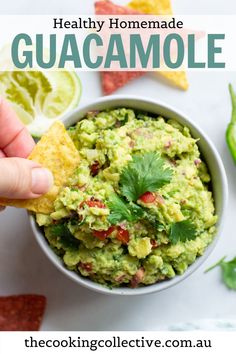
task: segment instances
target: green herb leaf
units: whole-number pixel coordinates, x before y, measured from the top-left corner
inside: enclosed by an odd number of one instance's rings
[[[157,190],[163,186],[171,181],[172,174],[172,170],[168,167],[165,166],[165,162],[157,153],[153,152],[149,152],[142,155],[137,155],[133,157],[133,159],[123,171],[120,177],[121,193],[130,201],[137,201],[139,197],[148,191],[153,192]]]
[[[121,198],[115,194],[111,195],[107,204],[110,210],[110,214],[108,217],[108,221],[112,224],[116,224],[125,220],[130,222],[134,222],[138,220],[145,220],[149,222],[157,231],[162,231],[166,228],[159,223],[157,216],[151,213],[150,210],[144,208],[134,203],[125,201]]]
[[[146,220],[147,221],[155,228],[159,231],[159,229],[161,225],[158,220],[157,215],[155,215],[152,213],[151,213],[149,209],[144,209],[144,213],[142,217],[142,219]]]
[[[73,236],[65,223],[61,223],[63,224],[58,224],[50,226],[50,231],[52,235],[57,237],[58,238],[65,249],[78,247],[79,245],[79,240],[78,240]]]
[[[204,273],[206,273],[210,271],[218,266],[220,266],[223,261],[225,260],[226,256],[225,256],[222,258],[216,263],[207,269],[206,269]]]
[[[138,220],[143,214],[143,209],[139,206],[132,203],[127,203],[115,194],[111,195],[107,204],[110,210],[110,214],[108,217],[108,221],[112,224],[116,224],[125,220],[132,222]]]
[[[192,222],[188,220],[184,220],[184,221],[174,223],[171,225],[169,239],[171,240],[172,244],[177,244],[177,242],[182,241],[180,242],[185,242],[188,240],[194,240],[197,236],[196,228]]]
[[[226,257],[223,257],[222,259],[212,266],[205,271],[205,273],[213,269],[218,266],[220,266],[222,271],[223,281],[228,288],[231,289],[236,290],[236,257],[229,261],[228,262],[224,261]]]
[[[128,116],[129,118],[128,113],[126,113],[124,118],[121,122],[120,120],[121,126],[124,126],[128,121]]]

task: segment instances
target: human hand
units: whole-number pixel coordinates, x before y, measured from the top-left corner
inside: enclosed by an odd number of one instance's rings
[[[48,192],[53,183],[53,176],[50,171],[42,167],[37,163],[26,159],[31,152],[35,144],[33,139],[28,132],[24,125],[21,123],[16,114],[5,100],[0,97],[0,197],[15,199],[27,199],[36,198]]]

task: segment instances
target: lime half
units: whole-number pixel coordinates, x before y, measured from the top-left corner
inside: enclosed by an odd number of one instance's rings
[[[4,72],[0,72],[0,95],[4,96],[9,101],[21,120],[27,127],[32,135],[35,137],[40,137],[50,126],[55,120],[59,119],[68,112],[75,108],[79,102],[81,94],[81,83],[79,77],[75,72],[63,71],[44,72],[38,71],[6,71]]]

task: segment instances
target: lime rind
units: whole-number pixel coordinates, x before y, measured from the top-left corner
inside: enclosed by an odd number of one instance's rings
[[[6,71],[4,72],[0,72],[0,94],[8,100],[18,115],[21,120],[27,127],[31,134],[35,137],[40,137],[50,126],[54,121],[62,118],[67,113],[76,107],[80,101],[81,93],[81,82],[78,76],[75,72],[63,71],[46,72],[36,71]]]

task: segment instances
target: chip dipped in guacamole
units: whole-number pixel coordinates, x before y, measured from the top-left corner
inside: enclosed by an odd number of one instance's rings
[[[202,254],[214,238],[217,218],[210,186],[211,178],[197,146],[197,142],[190,134],[189,129],[172,120],[125,108],[118,108],[113,110],[88,112],[85,118],[67,130],[79,152],[80,158],[77,169],[60,190],[54,203],[54,210],[47,214],[36,213],[36,221],[44,230],[45,236],[50,246],[63,261],[66,267],[82,276],[109,287],[127,286],[132,288],[153,284],[183,274],[189,266]]]

